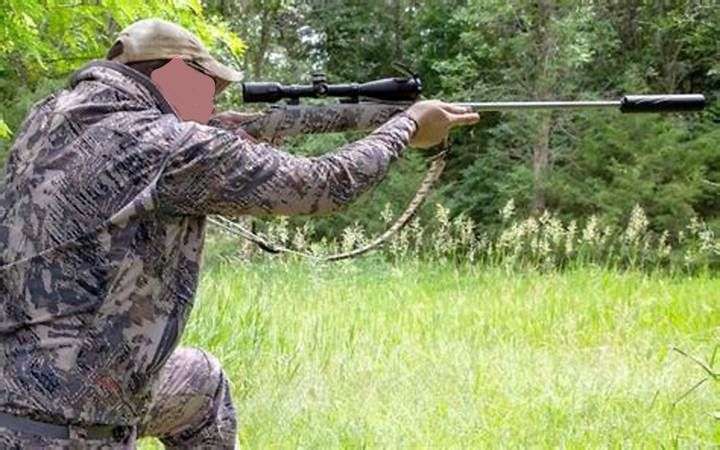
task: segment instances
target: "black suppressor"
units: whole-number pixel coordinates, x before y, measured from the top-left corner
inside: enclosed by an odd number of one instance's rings
[[[300,98],[340,97],[349,102],[357,102],[362,98],[383,101],[397,102],[404,101],[411,102],[417,100],[422,90],[421,80],[416,76],[404,78],[387,78],[360,84],[356,83],[342,84],[327,84],[325,76],[321,74],[314,74],[312,85],[285,85],[275,82],[242,83],[244,103],[254,103],[258,102],[273,103],[286,99],[290,104],[298,104]]]
[[[642,113],[665,112],[685,112],[702,111],[706,104],[705,96],[698,94],[681,94],[679,95],[627,95],[622,98],[620,106],[620,110],[624,113]]]

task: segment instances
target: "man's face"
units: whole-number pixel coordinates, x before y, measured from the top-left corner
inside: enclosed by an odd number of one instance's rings
[[[160,68],[152,72],[151,77],[163,95],[176,111],[182,121],[193,121],[203,124],[208,122],[214,110],[214,99],[216,88],[213,78],[191,67],[179,58],[175,58]]]

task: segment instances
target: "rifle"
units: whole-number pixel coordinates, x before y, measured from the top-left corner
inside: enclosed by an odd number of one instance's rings
[[[285,85],[275,82],[254,82],[242,84],[244,103],[264,103],[273,104],[285,100],[285,105],[272,107],[261,115],[249,118],[242,124],[243,130],[257,138],[273,142],[284,137],[305,134],[339,132],[353,130],[367,131],[376,128],[420,98],[423,84],[417,75],[381,79],[364,83],[328,84],[324,74],[314,74],[310,85]],[[701,111],[706,103],[704,96],[699,94],[680,95],[627,95],[616,100],[574,101],[462,102],[455,105],[469,107],[476,112],[549,109],[554,110],[571,110],[607,108],[616,109],[623,113],[660,113]],[[327,98],[340,98],[340,103],[321,105],[299,105],[302,98],[318,99]]]
[[[310,85],[284,85],[274,82],[242,83],[243,99],[245,103],[266,103],[273,104],[285,100],[285,105],[272,107],[263,113],[247,115],[235,121],[235,125],[248,134],[258,139],[276,143],[286,137],[305,134],[351,131],[367,131],[380,126],[394,115],[403,111],[420,98],[423,84],[417,75],[376,80],[365,83],[328,84],[324,74],[314,74]],[[480,112],[547,109],[552,110],[569,110],[607,108],[616,109],[623,113],[660,113],[701,111],[706,103],[704,96],[699,94],[682,95],[627,95],[615,100],[583,101],[464,102],[455,104]],[[406,209],[390,226],[387,230],[364,246],[347,252],[319,257],[288,248],[271,242],[227,218],[218,217],[211,219],[215,224],[232,233],[255,243],[265,250],[274,253],[284,252],[296,254],[324,261],[334,261],[354,257],[370,251],[378,247],[409,222],[429,194],[433,185],[444,169],[447,143],[444,148],[432,157],[432,162],[418,190]],[[318,99],[327,98],[339,98],[340,102],[327,105],[299,105],[302,98]]]

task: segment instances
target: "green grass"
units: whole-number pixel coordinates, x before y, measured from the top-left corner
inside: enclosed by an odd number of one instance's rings
[[[698,448],[720,446],[720,421],[713,417],[720,408],[720,383],[709,381],[674,405],[683,394],[706,375],[699,366],[671,349],[676,346],[708,362],[720,339],[720,280],[710,275],[676,277],[586,269],[557,273],[508,273],[500,270],[411,263],[395,266],[367,259],[361,263],[314,266],[298,263],[214,264],[205,271],[195,309],[183,342],[210,350],[223,362],[233,386],[238,411],[240,444],[247,448],[473,447],[478,448]]]

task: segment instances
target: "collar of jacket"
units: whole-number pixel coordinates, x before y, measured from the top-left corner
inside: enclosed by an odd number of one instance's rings
[[[89,63],[74,73],[70,80],[70,86],[73,87],[79,83],[90,72],[95,68],[103,68],[112,70],[120,73],[145,88],[155,101],[162,112],[168,114],[176,114],[173,108],[168,102],[151,79],[145,75],[124,64],[106,60],[97,60]]]

